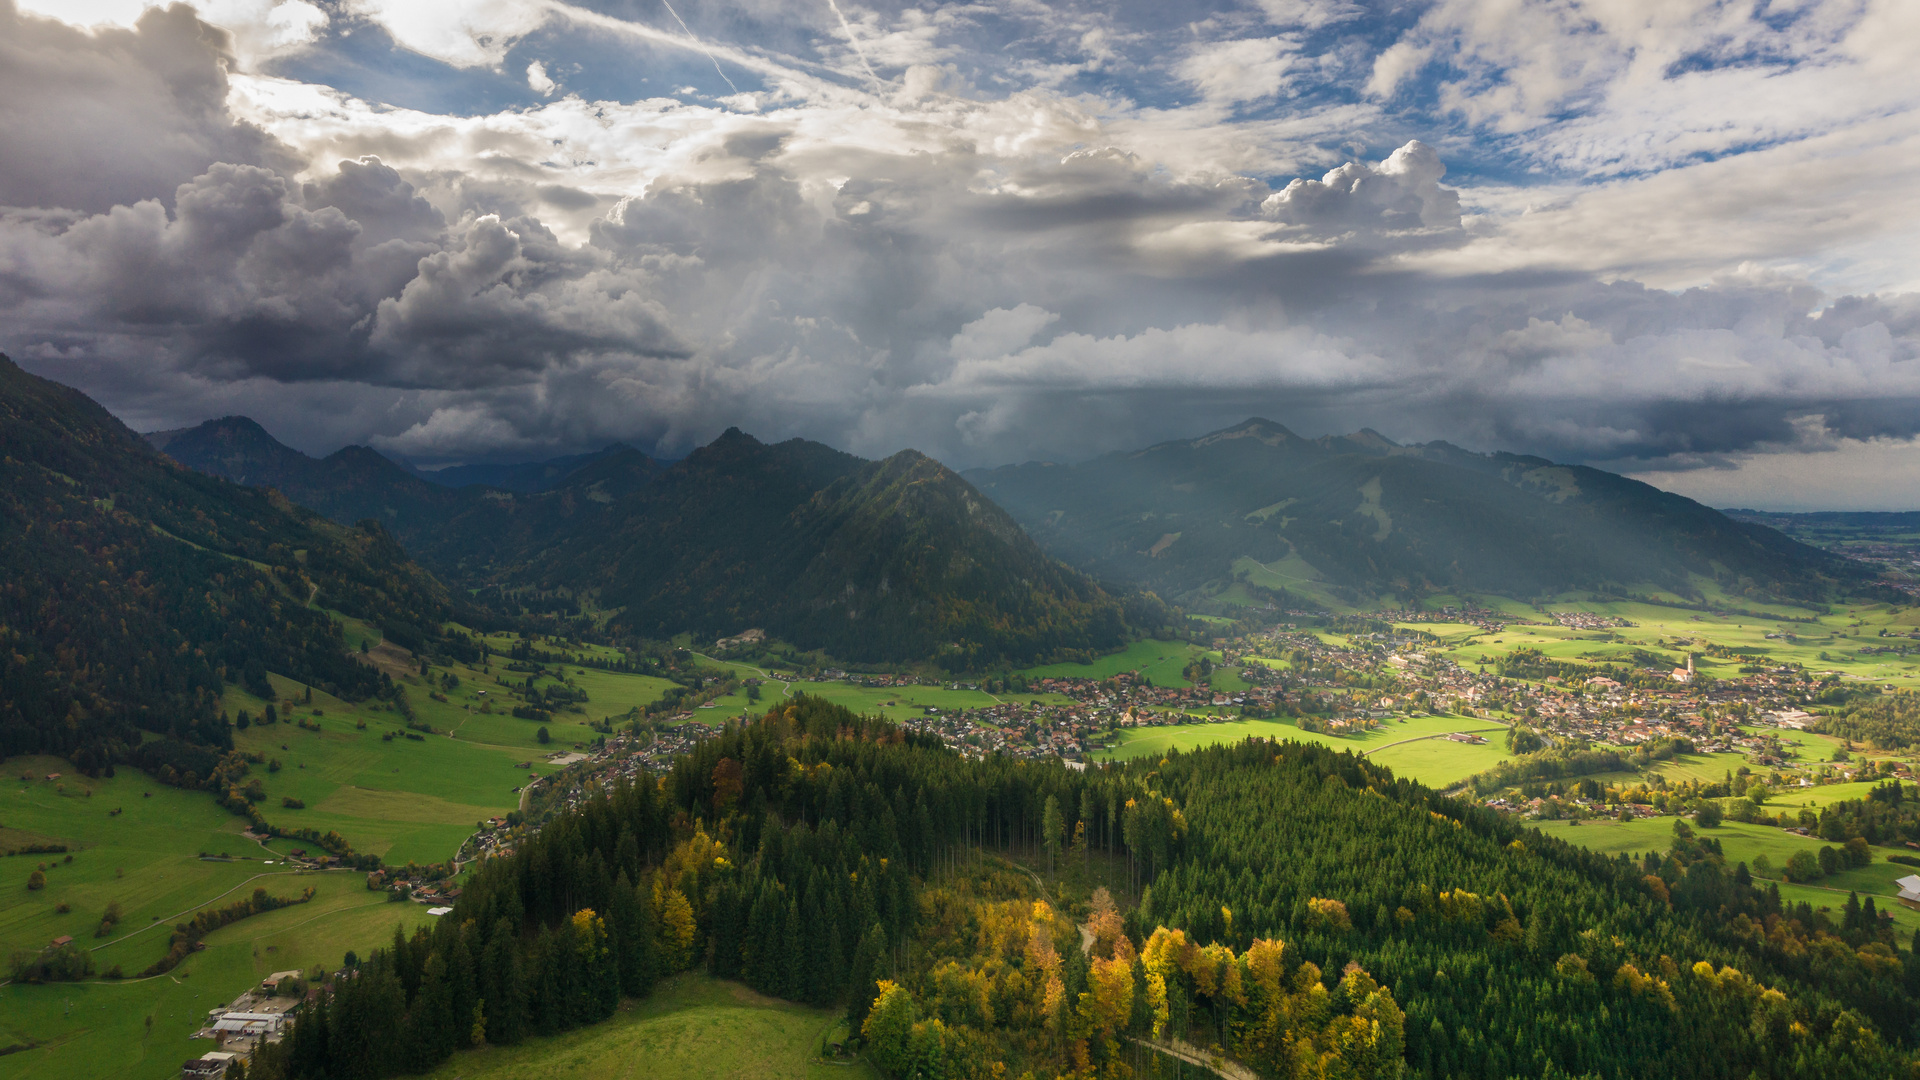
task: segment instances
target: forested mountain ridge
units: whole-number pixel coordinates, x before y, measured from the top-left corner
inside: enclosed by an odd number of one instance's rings
[[[639,633],[658,636],[689,629],[705,637],[757,626],[806,648],[823,648],[839,656],[892,660],[934,657],[958,669],[996,661],[1083,654],[1119,646],[1129,628],[1122,604],[1086,578],[1044,555],[1012,519],[949,469],[912,450],[873,463],[804,439],[769,445],[733,429],[664,471],[658,480],[613,503],[593,530],[572,530],[566,544],[526,572],[546,587],[598,581],[602,605],[622,608],[615,621]]]
[[[320,607],[339,610],[379,624],[400,619],[432,630],[464,609],[378,526],[342,528],[266,489],[242,487],[171,462],[79,391],[29,374],[0,356],[0,754],[56,752],[87,770],[127,759],[142,730],[205,745],[231,744],[217,703],[224,683],[263,686],[267,669],[353,699],[379,690],[379,674],[350,657],[337,625]]]
[[[852,660],[937,660],[951,667],[1081,656],[1120,646],[1133,622],[1155,627],[1167,617],[1154,600],[1137,597],[1124,602],[1042,552],[1013,519],[945,466],[910,450],[876,463],[803,439],[768,446],[734,429],[665,468],[631,448],[601,455],[548,490],[527,494],[471,487],[454,490],[427,483],[369,449],[349,447],[318,461],[283,446],[248,419],[227,418],[163,436],[165,451],[187,464],[244,482],[273,484],[293,499],[340,521],[379,520],[423,563],[452,584],[489,590],[503,605],[518,588],[594,600],[622,630],[663,639],[687,631],[708,639],[756,626],[805,648]]]
[[[473,875],[454,912],[336,978],[284,1043],[256,1063],[260,1080],[372,1077],[429,1070],[477,1039],[500,1045],[597,1022],[673,973],[698,968],[786,999],[844,1007],[868,1057],[898,1076],[1134,1076],[1144,1060],[1133,1040],[1176,1036],[1279,1078],[1694,1078],[1701,1080],[1912,1080],[1919,970],[1877,917],[1837,926],[1724,863],[1713,840],[1678,831],[1668,851],[1639,861],[1593,854],[1321,746],[1256,741],[1076,773],[1055,763],[963,757],[924,737],[803,695],[697,746],[659,782],[606,787]],[[1098,892],[1038,898],[1027,875],[979,853],[1040,851],[1138,869],[1151,886],[1129,913]]]
[[[1526,597],[1577,589],[1623,589],[1647,584],[1691,594],[1696,576],[1715,579],[1730,592],[1811,597],[1866,576],[1847,561],[1686,499],[1602,470],[1505,453],[1477,454],[1440,442],[1403,447],[1373,432],[1308,440],[1271,421],[1254,419],[1221,431],[1072,465],[1033,463],[967,473],[980,489],[1007,508],[1051,554],[1102,579],[1145,584],[1170,597],[1192,596],[1237,577],[1273,587],[1317,583],[1347,596],[1411,597],[1465,589]]]
[[[294,501],[345,525],[372,518],[379,521],[417,558],[443,576],[460,581],[484,582],[489,571],[503,565],[510,567],[533,557],[551,541],[554,531],[581,509],[593,509],[650,481],[661,468],[644,454],[622,445],[579,462],[554,484],[538,491],[514,492],[470,486],[457,489],[424,479],[368,447],[351,445],[318,460],[282,444],[247,417],[222,417],[185,430],[152,433],[146,438],[169,456],[187,466],[246,485],[276,488]]]

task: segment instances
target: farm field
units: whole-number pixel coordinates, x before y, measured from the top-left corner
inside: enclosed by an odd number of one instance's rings
[[[146,979],[98,980],[65,984],[0,986],[0,1046],[28,1044],[30,1049],[0,1056],[0,1078],[31,1080],[88,1080],[109,1074],[134,1080],[167,1080],[178,1075],[181,1061],[215,1048],[210,1041],[190,1039],[209,1009],[223,1005],[273,971],[339,966],[346,950],[365,954],[391,940],[395,927],[410,927],[430,919],[422,905],[390,902],[365,889],[362,874],[335,870],[270,877],[257,882],[275,895],[297,895],[309,885],[316,889],[314,900],[246,919],[208,934],[205,949],[191,955],[170,973]],[[154,929],[123,948],[138,953],[142,967],[165,951],[165,930]],[[113,944],[95,955],[104,968],[120,946]]]
[[[1106,678],[1125,672],[1141,672],[1157,687],[1186,688],[1193,685],[1181,675],[1182,669],[1205,650],[1188,642],[1144,639],[1132,643],[1124,650],[1098,658],[1090,664],[1060,663],[1027,669],[1024,673],[1028,678]]]
[[[1502,741],[1505,729],[1482,719],[1452,716],[1424,716],[1388,720],[1381,728],[1349,737],[1306,731],[1285,720],[1252,719],[1203,724],[1126,729],[1120,731],[1117,745],[1094,756],[1100,760],[1121,760],[1238,741],[1251,736],[1314,743],[1366,755],[1368,759],[1392,768],[1397,773],[1433,785],[1447,785],[1488,767],[1507,756]],[[1486,745],[1461,744],[1434,737],[1457,731],[1480,731],[1490,739]]]
[[[90,945],[108,903],[120,903],[124,918],[112,941],[122,940],[158,919],[166,920],[270,868],[261,864],[272,856],[240,835],[246,822],[214,804],[209,794],[166,787],[133,768],[121,768],[113,778],[90,779],[74,773],[62,759],[30,756],[7,759],[0,781],[0,824],[7,832],[2,846],[12,847],[35,840],[67,843],[73,855],[35,854],[0,858],[0,889],[8,899],[0,908],[0,954],[41,947],[56,936],[69,935]],[[126,957],[130,971],[143,967],[165,951],[164,933],[156,932],[139,940],[159,939],[151,950]],[[24,887],[31,871],[45,863],[46,888],[30,892]],[[202,861],[200,852],[251,857],[239,862]],[[51,772],[64,773],[58,782],[44,779]],[[63,902],[73,909],[66,915],[55,910]],[[112,966],[102,954],[101,969]]]
[[[278,771],[256,764],[248,777],[261,779],[268,797],[258,805],[267,819],[277,825],[339,831],[357,850],[375,854],[392,863],[443,861],[452,856],[480,819],[514,810],[519,799],[512,789],[549,770],[543,753],[563,746],[557,734],[554,745],[543,749],[529,737],[525,745],[484,742],[468,737],[449,737],[438,722],[435,735],[406,739],[403,719],[372,701],[351,705],[316,690],[312,705],[299,704],[297,718],[319,726],[318,732],[286,721],[234,731],[235,747],[281,763]],[[260,706],[243,691],[229,688],[229,707]],[[535,729],[537,725],[510,717],[472,717]],[[292,683],[273,677],[284,698],[295,697]],[[286,797],[305,803],[302,809],[283,806]],[[532,769],[515,768],[520,761],[533,761]]]
[[[1765,853],[1775,869],[1771,877],[1779,882],[1784,897],[1838,910],[1849,890],[1875,895],[1878,908],[1892,913],[1903,935],[1920,928],[1920,913],[1901,906],[1893,898],[1899,892],[1893,881],[1919,871],[1886,861],[1887,854],[1913,854],[1904,849],[1873,847],[1874,861],[1867,866],[1845,870],[1815,882],[1797,885],[1778,879],[1779,869],[1797,851],[1815,852],[1831,843],[1768,826],[1728,822],[1711,829],[1696,828],[1696,834],[1718,839],[1729,864],[1745,862],[1751,866],[1755,857]],[[1672,842],[1675,817],[1655,817],[1626,822],[1607,820],[1582,821],[1577,826],[1565,821],[1535,823],[1542,832],[1604,854],[1665,852]],[[1785,805],[1781,800],[1770,800],[1767,806]]]
[[[1702,657],[1696,665],[1703,673],[1721,678],[1738,676],[1741,665],[1755,662],[1798,663],[1815,672],[1835,671],[1850,678],[1888,682],[1905,687],[1920,686],[1920,656],[1868,653],[1860,650],[1901,643],[1893,638],[1881,639],[1880,630],[1902,634],[1920,627],[1920,609],[1861,603],[1833,607],[1830,613],[1815,617],[1812,611],[1712,595],[1710,600],[1742,613],[1717,614],[1635,601],[1596,602],[1570,599],[1545,605],[1548,611],[1577,610],[1626,619],[1636,625],[1608,630],[1588,630],[1551,625],[1511,625],[1495,635],[1466,624],[1399,624],[1441,636],[1445,655],[1466,666],[1517,648],[1531,646],[1556,659],[1627,661],[1637,649],[1679,662],[1682,643],[1702,639],[1730,650],[1743,650],[1753,658]],[[1526,605],[1500,598],[1482,598],[1482,604],[1542,623],[1546,616]]]
[[[314,689],[271,674],[282,723],[234,731],[235,747],[281,762],[277,772],[256,765],[251,775],[262,780],[268,794],[260,809],[274,824],[338,831],[358,850],[375,854],[392,863],[440,861],[452,856],[479,820],[517,807],[516,789],[532,777],[553,771],[544,758],[551,752],[585,745],[600,735],[589,724],[618,718],[660,697],[673,683],[654,677],[561,665],[568,679],[588,694],[585,713],[556,712],[543,723],[513,717],[500,680],[524,681],[529,673],[507,672],[505,655],[494,655],[490,672],[461,663],[420,677],[411,654],[379,639],[377,631],[349,619],[341,619],[349,645],[370,642],[368,658],[405,688],[415,716],[435,731],[419,739],[408,738],[403,715],[375,699],[351,704]],[[257,719],[266,703],[238,687],[228,687],[222,705],[231,716],[244,710]],[[497,654],[506,654],[519,639],[497,634],[482,638]],[[612,657],[612,649],[581,645],[567,652]],[[552,741],[542,745],[536,736],[544,726]],[[305,804],[301,809],[282,805],[287,797]],[[288,851],[298,843],[274,842],[277,850]],[[296,719],[318,725],[318,732],[298,726]]]
[[[851,1066],[818,1062],[816,1052],[839,1022],[837,1013],[765,998],[741,985],[690,973],[660,987],[646,999],[627,1003],[614,1018],[592,1027],[549,1038],[532,1038],[517,1046],[462,1052],[429,1076],[435,1080],[502,1080],[537,1075],[550,1080],[771,1080],[804,1077],[813,1080],[878,1080],[878,1073],[863,1061]]]
[[[1007,700],[1036,701],[1056,705],[1072,704],[1072,700],[1062,695],[1039,693],[992,695],[979,691],[927,685],[867,688],[840,681],[825,682],[791,679],[767,682],[762,688],[760,702],[749,701],[744,690],[715,699],[716,709],[695,711],[695,720],[716,724],[743,714],[761,714],[780,698],[796,692],[820,697],[864,715],[881,715],[895,721],[924,716],[928,706],[943,712],[987,708]],[[758,669],[748,664],[702,657],[710,663],[748,675],[757,675]]]

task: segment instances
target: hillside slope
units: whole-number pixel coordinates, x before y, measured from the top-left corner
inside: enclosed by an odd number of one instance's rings
[[[1111,648],[1123,641],[1126,627],[1119,601],[1041,552],[1015,521],[951,471],[913,450],[874,463],[801,439],[768,446],[732,428],[634,494],[613,503],[602,527],[571,530],[568,545],[541,568],[527,568],[528,579],[552,587],[601,582],[601,604],[623,608],[617,621],[649,636],[687,630],[705,638],[760,626],[799,645],[857,659],[896,660],[937,657],[954,668]]]
[[[183,468],[160,454],[83,393],[28,373],[0,356],[0,755],[34,752],[60,753],[82,765],[124,760],[143,730],[212,746],[230,740],[217,706],[223,683],[260,684],[267,669],[352,699],[377,691],[380,677],[351,657],[327,607],[380,623],[395,620],[432,626],[460,612],[460,606],[379,527],[340,527],[266,489],[243,487]]]
[[[1646,585],[1691,593],[1697,576],[1716,579],[1731,592],[1812,597],[1861,573],[1846,562],[1762,526],[1736,521],[1699,503],[1605,471],[1511,454],[1475,454],[1444,443],[1402,447],[1370,431],[1309,441],[1270,421],[1254,419],[1223,431],[1073,465],[1029,464],[969,472],[969,479],[1018,519],[1049,552],[1097,576],[1148,585],[1172,597],[1207,595],[1234,578],[1357,599],[1363,595],[1410,597],[1468,588],[1519,596]]]

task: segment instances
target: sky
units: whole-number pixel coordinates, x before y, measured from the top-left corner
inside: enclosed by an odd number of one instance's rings
[[[1920,509],[1920,5],[1908,0],[1279,0],[913,3],[822,0],[216,0],[154,8],[133,0],[0,0],[0,349],[30,370],[82,388],[140,431],[242,413],[312,454],[359,442],[424,465],[540,458],[622,442],[676,457],[735,425],[767,441],[803,436],[873,458],[913,446],[957,467],[1085,458],[1267,417],[1308,436],[1358,430],[1598,465],[1716,505],[1784,509]]]

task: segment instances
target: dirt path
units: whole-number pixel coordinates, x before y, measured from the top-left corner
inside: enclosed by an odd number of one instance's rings
[[[1258,1080],[1257,1074],[1245,1066],[1228,1059],[1216,1057],[1193,1045],[1177,1040],[1157,1040],[1128,1037],[1137,1044],[1230,1080]]]
[[[1468,734],[1472,733],[1506,731],[1506,727],[1492,727],[1466,730],[1450,733],[1441,733],[1405,739],[1373,748],[1363,752],[1360,756],[1366,756],[1379,751],[1402,745],[1428,740],[1445,738],[1450,734]]]

